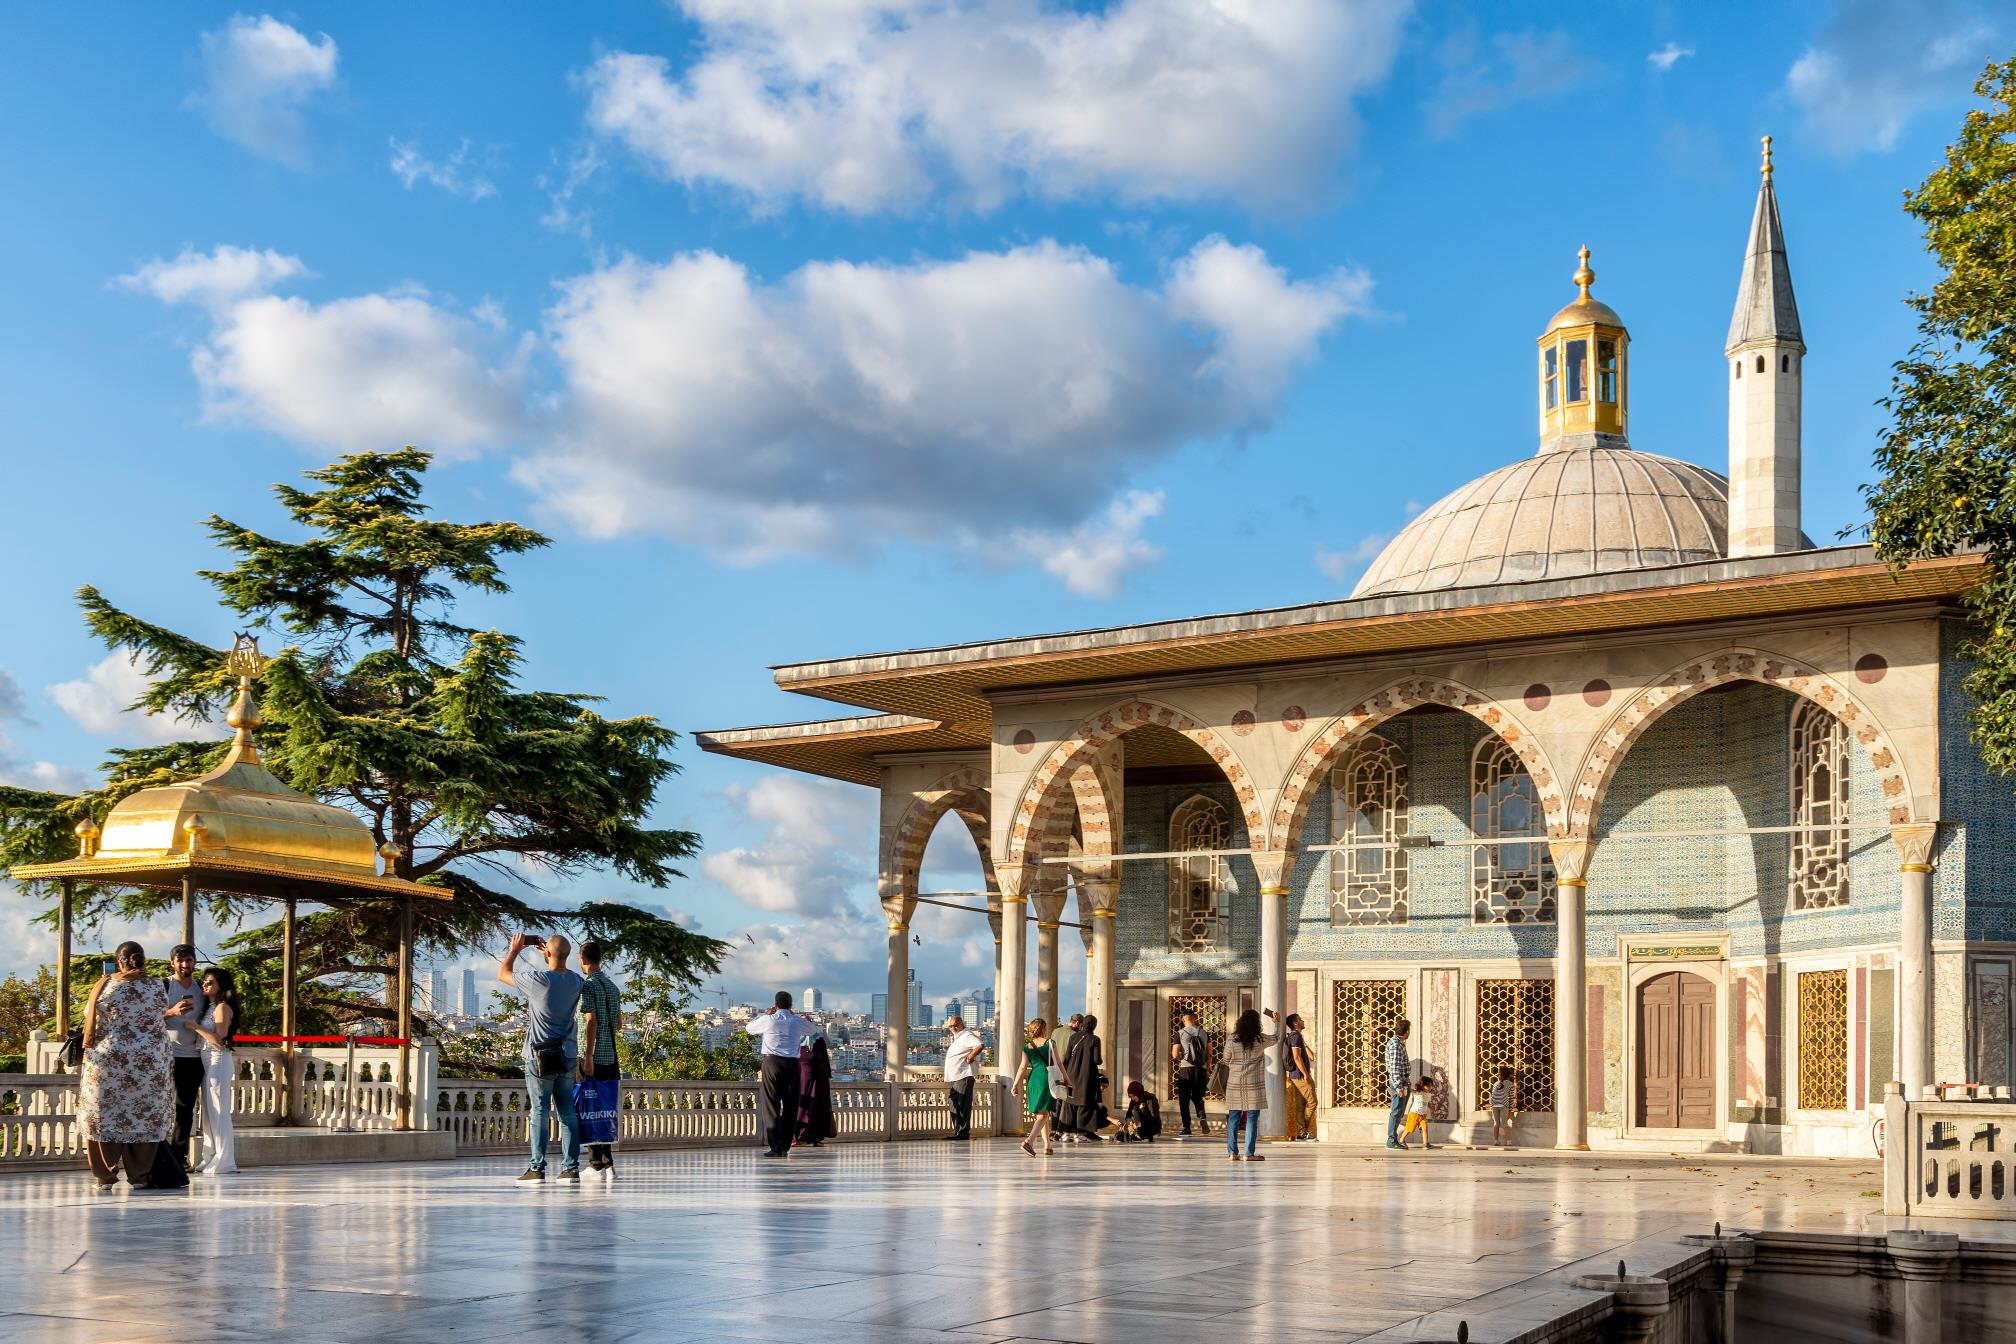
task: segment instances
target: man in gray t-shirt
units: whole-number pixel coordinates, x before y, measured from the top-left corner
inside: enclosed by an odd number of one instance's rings
[[[580,1131],[572,1096],[578,1053],[576,1012],[585,980],[565,965],[571,948],[567,939],[557,934],[546,938],[521,932],[514,935],[500,966],[498,980],[522,994],[526,1002],[526,1029],[523,1053],[529,1101],[530,1164],[520,1181],[545,1181],[549,1109],[557,1113],[562,1131],[561,1181],[579,1181]],[[513,965],[528,947],[542,951],[546,963],[543,968],[516,970]]]
[[[192,1026],[200,1017],[205,1002],[196,973],[196,948],[185,943],[173,947],[168,958],[172,975],[162,981],[167,1007],[172,1008],[183,1002],[190,1004],[187,1013],[165,1018],[165,1030],[169,1041],[175,1097],[173,1134],[170,1141],[188,1168],[195,1165],[190,1152],[191,1136],[204,1073],[201,1042]]]

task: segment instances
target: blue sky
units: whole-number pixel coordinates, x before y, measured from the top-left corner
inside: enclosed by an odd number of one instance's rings
[[[1757,137],[1770,132],[1807,341],[1806,529],[1822,540],[1857,522],[1889,368],[1911,339],[1903,296],[1933,276],[1898,196],[1936,164],[1981,65],[2016,39],[2002,7],[1926,1],[1553,7],[1420,3],[858,0],[628,0],[517,10],[490,27],[461,7],[127,5],[96,13],[18,4],[0,13],[1,217],[0,351],[10,506],[0,541],[0,779],[75,785],[109,746],[164,732],[119,712],[138,688],[83,632],[70,593],[90,581],[135,612],[222,644],[231,624],[191,571],[214,561],[196,523],[210,512],[276,527],[269,485],[342,452],[415,441],[442,454],[431,487],[442,515],[521,518],[558,544],[513,566],[515,593],[464,613],[526,637],[528,682],[591,692],[687,731],[834,713],[774,690],[767,663],[1337,597],[1409,511],[1534,448],[1530,342],[1563,301],[1580,244],[1634,335],[1633,444],[1721,468],[1726,459],[1721,351],[1756,183]],[[658,815],[704,833],[708,856],[657,902],[742,943],[727,989],[813,981],[860,1004],[881,979],[870,795],[685,750]],[[932,999],[987,978],[986,936],[965,916],[931,914],[917,961]],[[972,849],[948,827],[931,849],[931,886],[972,885]],[[36,961],[17,900],[0,918],[0,968]]]

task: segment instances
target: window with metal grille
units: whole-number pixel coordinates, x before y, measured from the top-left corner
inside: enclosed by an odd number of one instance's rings
[[[1209,1061],[1213,1065],[1223,1057],[1227,1034],[1226,1000],[1223,995],[1190,995],[1174,994],[1168,1000],[1168,1041],[1165,1046],[1165,1056],[1175,1045],[1185,1012],[1195,1015],[1199,1029],[1204,1032],[1209,1048]],[[1166,1095],[1171,1099],[1176,1098],[1174,1067],[1168,1069],[1170,1080]],[[1223,1093],[1207,1090],[1207,1096],[1220,1097]]]
[[[1387,1107],[1390,1099],[1388,1077],[1383,1056],[1384,1045],[1395,1025],[1405,1014],[1405,982],[1400,980],[1338,980],[1333,986],[1331,1105],[1341,1107]]]
[[[1839,718],[1813,702],[1801,699],[1794,709],[1789,728],[1790,806],[1794,826],[1789,853],[1790,908],[1800,910],[1832,908],[1849,904],[1849,839],[1846,830],[1836,829],[1849,821],[1848,741],[1845,727]]]
[[[1167,902],[1169,948],[1176,952],[1202,952],[1222,950],[1224,942],[1221,858],[1214,852],[1228,847],[1232,827],[1225,807],[1204,795],[1195,795],[1176,807],[1170,818],[1168,850],[1183,856],[1169,861]]]
[[[1474,1107],[1488,1109],[1490,1092],[1500,1067],[1509,1066],[1513,1071],[1514,1093],[1521,1111],[1543,1112],[1554,1109],[1554,982],[1550,979],[1480,980],[1476,982],[1477,1024],[1477,1059]]]
[[[1848,971],[1834,970],[1798,974],[1798,1109],[1847,1111],[1848,1107]]]
[[[1472,846],[1473,923],[1481,924],[1551,923],[1555,920],[1556,878],[1537,789],[1516,753],[1503,739],[1492,736],[1480,742],[1472,760],[1471,829],[1479,841],[1497,841],[1532,837],[1535,843],[1486,843]]]
[[[1408,853],[1397,844],[1408,831],[1410,816],[1408,766],[1398,744],[1375,734],[1359,744],[1332,774],[1332,841],[1353,847],[1333,851],[1331,923],[1338,926],[1406,923],[1408,910]]]

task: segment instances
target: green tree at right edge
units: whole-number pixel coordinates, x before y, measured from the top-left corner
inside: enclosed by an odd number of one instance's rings
[[[1931,292],[1908,300],[1919,316],[1919,339],[1897,368],[1891,395],[1884,403],[1894,419],[1876,456],[1882,478],[1864,490],[1872,511],[1871,535],[1880,555],[1895,563],[1984,548],[1988,567],[1984,582],[1964,597],[1975,628],[1964,652],[1974,666],[1965,683],[1972,697],[1975,736],[1987,765],[2001,773],[2016,772],[2016,60],[1990,65],[1975,87],[1986,105],[1970,111],[1942,166],[1906,197],[1905,210],[1924,224],[1926,244],[1944,273]]]

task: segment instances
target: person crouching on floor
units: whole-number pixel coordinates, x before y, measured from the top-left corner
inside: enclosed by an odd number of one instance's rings
[[[1407,1103],[1403,1129],[1400,1141],[1403,1147],[1408,1146],[1409,1137],[1418,1130],[1422,1137],[1422,1148],[1431,1149],[1435,1146],[1429,1140],[1428,1123],[1434,1085],[1431,1080],[1424,1079],[1417,1083]]]

